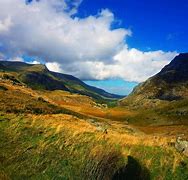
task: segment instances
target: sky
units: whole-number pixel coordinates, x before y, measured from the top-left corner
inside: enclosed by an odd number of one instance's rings
[[[188,42],[188,38],[187,34],[188,30],[188,0],[144,0],[140,1],[134,0],[49,0],[0,0],[0,60],[19,61],[23,61],[35,64],[40,63],[45,64],[50,70],[74,75],[87,83],[104,89],[110,92],[124,95],[130,93],[134,86],[152,76],[158,72],[175,57],[178,53],[187,52]]]

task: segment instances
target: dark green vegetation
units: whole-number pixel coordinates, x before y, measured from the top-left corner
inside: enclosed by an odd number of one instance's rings
[[[117,99],[122,98],[122,96],[111,94],[103,90],[86,84],[77,78],[73,76],[49,71],[45,65],[36,65],[28,64],[21,62],[16,62],[0,61],[0,70],[6,72],[11,72],[15,74],[20,81],[26,84],[30,87],[37,90],[63,90],[71,92],[90,96],[100,101],[106,102],[110,99]]]

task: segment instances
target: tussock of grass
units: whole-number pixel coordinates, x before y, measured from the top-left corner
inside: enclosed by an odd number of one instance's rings
[[[188,160],[184,157],[183,157],[172,148],[155,144],[149,143],[149,139],[143,144],[140,142],[144,139],[137,139],[136,136],[133,144],[131,141],[131,136],[123,136],[121,140],[117,141],[118,136],[120,137],[121,135],[112,130],[106,135],[100,132],[97,132],[95,127],[88,123],[80,119],[75,119],[70,115],[20,115],[20,116],[12,114],[9,115],[1,114],[0,119],[0,157],[1,161],[0,166],[0,177],[4,177],[18,179],[25,179],[29,178],[34,179],[104,179],[114,179],[117,177],[122,178],[126,175],[127,179],[132,179],[136,175],[141,178],[146,176],[146,179],[177,179],[186,179],[188,176],[187,168]]]

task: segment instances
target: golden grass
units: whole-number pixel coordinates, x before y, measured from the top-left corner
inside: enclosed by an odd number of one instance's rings
[[[151,148],[160,147],[169,153],[174,152],[171,154],[173,157],[173,172],[183,159],[182,154],[177,153],[173,147],[169,147],[169,143],[175,142],[177,134],[187,131],[187,126],[141,126],[134,126],[129,124],[125,120],[126,117],[134,116],[136,112],[123,108],[112,108],[108,109],[104,107],[100,107],[89,97],[70,93],[62,91],[33,91],[32,89],[22,86],[13,84],[6,80],[1,80],[0,85],[5,87],[9,90],[13,92],[17,91],[30,96],[36,99],[40,97],[51,104],[56,105],[87,115],[85,119],[78,118],[73,115],[61,114],[55,114],[37,115],[31,114],[23,115],[25,126],[26,129],[39,128],[43,129],[43,134],[47,139],[56,134],[59,138],[49,144],[45,139],[39,141],[37,150],[39,154],[53,145],[61,151],[64,146],[70,146],[69,153],[72,154],[80,153],[74,150],[75,146],[78,142],[87,144],[91,139],[87,137],[93,136],[95,142],[106,143],[108,144],[108,149],[105,149],[103,144],[96,144],[91,150],[90,154],[94,157],[99,157],[98,155],[107,151],[110,153],[111,149],[115,146],[120,147],[122,155],[126,157],[135,153],[135,146],[140,146],[141,152],[142,152],[142,148],[153,147]],[[149,159],[144,160],[147,168],[151,167],[153,162],[157,157],[150,155]],[[160,156],[160,166],[163,167],[170,163],[168,157]],[[4,179],[8,178],[4,172],[0,172],[0,178]],[[9,133],[11,134],[11,130],[17,128],[18,124],[13,123]],[[99,131],[97,127],[107,128],[107,134],[103,131]],[[62,141],[61,135],[67,132],[66,140]],[[17,114],[6,114],[11,116],[16,119]],[[142,154],[139,154],[138,157],[142,158]],[[17,136],[20,136],[19,131]],[[148,149],[149,152],[153,150]],[[95,122],[90,121],[91,119]]]
[[[56,114],[58,115],[28,115],[27,118],[32,119],[31,126],[42,126],[46,128],[48,127],[56,129],[55,133],[60,133],[62,129],[67,129],[73,133],[73,136],[76,136],[81,133],[88,132],[95,133],[96,137],[96,139],[100,140],[100,139],[104,138],[110,142],[111,143],[115,143],[123,145],[122,146],[131,145],[135,145],[156,146],[168,146],[169,141],[173,142],[172,141],[172,137],[166,137],[158,136],[146,135],[141,133],[135,129],[135,130],[134,134],[127,133],[125,130],[124,134],[122,131],[118,132],[118,129],[121,129],[122,124],[118,123],[116,124],[115,122],[109,126],[108,131],[108,133],[106,134],[102,132],[98,131],[96,126],[84,120],[76,118],[76,117],[69,115],[62,115]],[[105,126],[105,122],[103,125],[101,122],[101,126]]]
[[[24,123],[24,128],[27,129],[36,129],[34,128],[42,129],[42,135],[45,137],[37,143],[37,154],[41,154],[45,151],[53,146],[57,148],[60,153],[65,153],[62,151],[64,147],[68,147],[68,151],[71,156],[76,156],[79,151],[75,151],[75,146],[82,144],[83,148],[87,148],[86,144],[90,143],[91,138],[89,138],[91,134],[95,143],[92,147],[89,152],[90,157],[89,158],[97,160],[99,158],[109,154],[114,151],[114,147],[116,146],[120,148],[117,152],[121,152],[122,157],[126,158],[130,156],[141,158],[140,161],[145,163],[144,164],[146,168],[150,169],[156,161],[158,155],[155,148],[160,148],[162,153],[164,149],[166,154],[162,155],[159,154],[159,165],[162,169],[170,164],[174,172],[184,157],[167,144],[172,141],[172,137],[168,136],[165,137],[161,136],[156,136],[144,134],[139,131],[133,127],[126,125],[126,128],[131,128],[134,132],[129,132],[121,130],[122,126],[125,128],[125,126],[119,122],[113,122],[108,124],[108,132],[106,135],[104,132],[98,131],[95,125],[85,120],[77,118],[71,115],[58,114],[46,115],[38,115],[28,114],[22,117],[22,123]],[[18,128],[18,120],[15,114],[10,115],[12,118],[11,122],[12,126],[9,133],[11,134],[11,130]],[[148,158],[142,160],[142,156],[148,155],[148,151],[150,153]],[[58,138],[49,142],[49,138],[56,136]],[[105,126],[106,122],[100,122],[100,126]],[[16,139],[20,136],[19,131],[14,138]],[[165,155],[170,153],[170,163],[169,161],[169,157]],[[66,138],[62,138],[66,132]],[[85,158],[86,157],[82,157],[84,162]],[[137,151],[134,147],[138,147]],[[150,148],[147,150],[148,146]],[[19,152],[16,153],[20,154]]]
[[[10,179],[4,171],[0,171],[0,180],[10,180]]]
[[[165,126],[166,125],[162,126],[134,126],[134,127],[139,129],[146,134],[156,134],[156,136],[167,136],[176,137],[178,135],[184,134],[184,137],[187,138],[188,138],[188,126],[184,125],[171,125]]]
[[[108,119],[112,120],[116,120],[124,118],[128,116],[132,116],[137,112],[127,110],[123,108],[112,108],[108,109],[99,107],[97,107],[95,102],[91,98],[82,95],[72,94],[68,92],[62,91],[51,91],[53,92],[45,91],[33,91],[32,89],[17,85],[14,85],[6,80],[1,80],[0,85],[4,86],[10,90],[17,90],[25,94],[30,95],[35,98],[41,97],[45,100],[52,104],[59,105],[67,108],[71,110],[95,117],[100,117],[104,125],[109,123],[108,134],[104,137],[112,140],[110,141],[118,142],[124,145],[129,144],[133,144],[156,145],[160,146],[162,145],[166,145],[168,141],[174,142],[176,134],[184,132],[188,132],[187,127],[183,126],[158,126],[154,127],[150,126],[145,127],[126,125],[125,126],[124,122],[110,121]],[[100,134],[102,133],[97,132],[95,125],[94,125],[70,115],[41,115],[37,116],[31,115],[33,126],[35,123],[35,121],[41,121],[42,125],[56,127],[56,133],[60,132],[62,127],[66,127],[72,129],[76,133],[84,132],[85,131],[90,132],[95,132]],[[168,136],[162,137],[167,132],[169,132]],[[152,135],[155,133],[157,135]]]
[[[45,127],[51,127],[55,128],[57,133],[59,133],[62,127],[63,128],[70,129],[70,130],[75,132],[73,133],[86,132],[95,131],[95,128],[90,124],[81,119],[79,119],[71,115],[67,115],[63,114],[64,115],[60,115],[56,114],[58,115],[28,115],[28,117],[32,119],[32,125],[35,126],[33,125],[39,124]]]
[[[52,115],[51,117],[45,116],[40,118],[48,120],[43,123],[43,125],[52,127],[57,128],[56,132],[60,134],[61,128],[66,128],[73,132],[72,136],[75,137],[85,132],[90,132],[95,134],[95,140],[99,141],[103,140],[108,141],[109,144],[118,144],[122,147],[126,147],[127,145],[132,146],[136,145],[155,147],[162,147],[166,149],[170,148],[169,147],[169,142],[175,142],[175,138],[171,137],[155,136],[136,133],[134,135],[126,133],[118,132],[117,129],[122,125],[118,124],[111,124],[109,131],[108,129],[108,134],[104,134],[104,133],[96,131],[96,127],[80,119],[75,120],[73,117],[66,117],[58,115]],[[174,160],[173,167],[173,173],[183,158],[179,153],[175,151],[173,151]],[[104,147],[101,145],[99,145],[93,148],[91,153],[94,157],[96,156],[97,157]],[[168,157],[163,157],[160,159],[161,167],[163,167],[169,163],[169,161]],[[132,154],[132,152],[131,147],[130,149],[122,151],[122,154],[126,157]],[[154,157],[147,160],[146,160],[145,164],[148,169],[152,165],[152,160],[156,157]]]

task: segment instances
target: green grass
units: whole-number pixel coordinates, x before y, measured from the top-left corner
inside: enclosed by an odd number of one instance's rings
[[[188,172],[187,168],[188,164],[188,159],[186,159],[186,158],[181,161],[178,162],[175,168],[176,169],[173,169],[174,161],[176,154],[173,149],[163,149],[160,147],[141,146],[139,145],[140,146],[128,147],[125,148],[127,149],[131,148],[131,152],[132,156],[137,157],[141,157],[137,160],[141,163],[139,164],[145,164],[145,162],[150,161],[149,169],[151,170],[149,172],[151,180],[152,179],[163,179],[168,180],[166,179],[173,180],[184,180],[188,178]]]
[[[123,107],[126,109],[124,110],[129,109],[133,112],[136,112],[132,115],[125,117],[125,120],[129,122],[131,124],[142,126],[151,125],[186,125],[187,127],[188,123],[188,100],[186,99],[183,100],[167,102],[168,101],[161,101],[156,103],[151,106],[149,105],[148,107],[144,105],[145,106],[138,105],[134,107],[135,106],[129,106]]]
[[[86,168],[90,168],[87,163],[89,161],[90,153],[91,149],[96,146],[103,143],[94,140],[95,135],[91,133],[87,134],[81,134],[76,137],[73,137],[72,133],[65,129],[59,133],[55,133],[55,129],[48,129],[38,126],[32,127],[30,121],[26,120],[21,117],[12,116],[5,120],[4,119],[5,117],[1,116],[0,127],[0,145],[1,149],[0,156],[1,160],[0,169],[1,174],[6,174],[6,176],[11,178],[18,179],[30,178],[33,179],[51,179],[53,178],[70,179],[74,178],[81,179],[85,176],[84,172],[89,170]],[[101,157],[105,153],[109,154],[107,150],[106,152],[101,152]],[[105,146],[112,151],[110,147],[106,144]],[[93,159],[92,163],[97,163]],[[43,148],[42,144],[46,144]],[[111,153],[116,153],[115,151]]]
[[[74,135],[74,131],[69,128],[63,127],[61,131],[57,132],[55,128],[42,125],[46,121],[41,122],[40,120],[33,122],[31,116],[29,116],[10,114],[9,115],[1,113],[0,120],[0,160],[0,177],[14,179],[96,179],[112,179],[116,177],[122,178],[124,175],[129,179],[134,179],[135,175],[147,179],[163,179],[186,180],[188,177],[188,159],[179,155],[175,150],[171,148],[155,147],[139,145],[130,145],[122,146],[116,143],[112,144],[108,142],[108,139],[98,139],[96,132],[85,132]],[[178,161],[174,167],[174,161],[177,156]],[[152,161],[149,164],[148,161]]]

